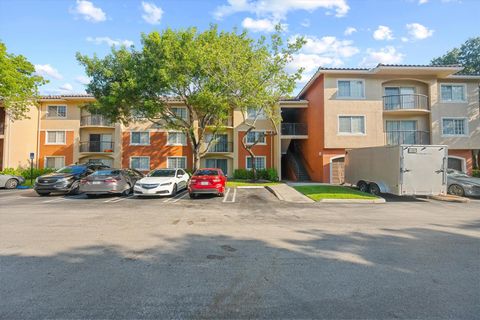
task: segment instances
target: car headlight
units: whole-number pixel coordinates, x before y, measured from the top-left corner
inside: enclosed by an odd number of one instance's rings
[[[159,186],[167,186],[172,184],[172,182],[165,182],[167,183],[163,183]]]
[[[39,178],[38,176],[35,180],[35,183],[38,183],[39,179]]]

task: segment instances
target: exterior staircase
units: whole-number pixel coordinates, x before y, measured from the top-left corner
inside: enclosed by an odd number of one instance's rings
[[[301,153],[297,152],[294,152],[289,149],[287,152],[287,160],[289,164],[293,170],[297,179],[297,181],[310,181],[310,178],[308,173],[304,165],[303,160]]]

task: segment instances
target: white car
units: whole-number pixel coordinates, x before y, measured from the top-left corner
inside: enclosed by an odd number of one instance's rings
[[[134,195],[139,196],[155,196],[168,195],[175,196],[178,191],[188,188],[187,187],[190,176],[184,170],[180,168],[174,169],[157,169],[152,171],[146,176],[135,183],[134,188]]]

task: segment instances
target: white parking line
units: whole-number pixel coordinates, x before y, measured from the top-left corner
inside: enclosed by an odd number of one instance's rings
[[[234,203],[236,198],[237,188],[235,188],[234,191],[233,196],[231,202]]]
[[[188,190],[184,190],[180,192],[174,197],[169,198],[163,201],[164,203],[172,201],[172,202],[176,202],[177,200],[178,199],[184,196],[187,192],[186,191]],[[174,201],[171,200],[176,200]]]
[[[50,200],[43,201],[43,203],[54,203],[66,201],[69,199],[62,197],[61,198],[57,198]]]
[[[175,203],[182,199],[186,198],[189,194],[187,193],[189,192],[185,192],[182,196],[172,201],[172,203]]]
[[[228,188],[226,192],[223,200],[222,201],[224,204],[226,202],[230,192],[230,188]]]
[[[116,202],[120,200],[118,199],[123,199],[119,197],[115,197],[104,201],[102,202],[107,203]]]
[[[116,203],[124,200],[129,199],[133,197],[134,197],[134,195],[130,195],[126,197],[123,197],[111,200],[111,201],[108,202],[110,203]]]

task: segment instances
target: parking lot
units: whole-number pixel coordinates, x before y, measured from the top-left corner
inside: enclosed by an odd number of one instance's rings
[[[265,189],[232,189],[225,198],[205,196],[192,200],[183,192],[172,198],[101,197],[88,200],[84,195],[39,197],[31,190],[0,191],[0,319],[74,318],[404,318],[438,318],[475,319],[480,313],[480,269],[480,199],[463,204],[425,200],[416,201],[392,198],[386,204],[291,204],[280,201]]]

